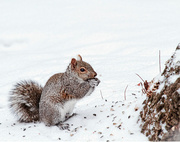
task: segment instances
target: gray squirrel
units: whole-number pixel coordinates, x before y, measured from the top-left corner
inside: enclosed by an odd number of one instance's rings
[[[72,58],[71,62],[64,73],[59,73],[55,74],[49,78],[44,87],[42,87],[37,83],[33,81],[22,81],[16,84],[14,88],[11,90],[9,99],[11,112],[17,116],[19,122],[34,122],[38,121],[43,122],[48,126],[52,126],[56,125],[61,129],[68,129],[70,124],[64,123],[67,119],[73,116],[73,110],[75,105],[77,101],[84,97],[89,95],[93,92],[95,88],[101,82],[97,77],[96,79],[97,74],[94,70],[91,65],[83,61],[81,56],[78,54],[78,59]]]

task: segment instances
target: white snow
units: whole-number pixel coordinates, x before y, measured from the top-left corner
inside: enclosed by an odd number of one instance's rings
[[[180,59],[179,61],[180,55],[180,51],[178,50],[175,54],[174,63],[178,65],[176,66],[180,66]],[[180,44],[178,45],[179,47],[180,45]]]
[[[168,82],[169,80],[169,84],[170,84],[174,83],[177,79],[178,77],[179,79],[180,75],[174,75],[170,77],[169,76]]]
[[[180,24],[180,20],[179,16],[180,10],[180,0],[167,1],[161,0],[144,1],[142,0],[137,1],[131,0],[130,1],[118,0],[109,1],[107,0],[93,0],[89,1],[85,0],[68,1],[58,0],[33,0],[29,1],[17,0],[12,1],[0,0],[0,59],[1,63],[0,68],[0,115],[0,141],[57,141],[60,139],[66,141],[98,141],[102,140],[129,141],[143,141],[149,139],[140,133],[140,129],[137,123],[139,113],[142,107],[142,102],[145,98],[141,92],[141,87],[136,85],[141,81],[135,73],[137,73],[145,80],[149,81],[159,73],[158,53],[161,49],[161,58],[162,70],[165,62],[171,56],[179,42]],[[18,123],[8,108],[8,100],[9,92],[14,84],[21,80],[32,79],[44,85],[50,76],[58,72],[64,72],[70,61],[74,57],[79,54],[82,56],[83,60],[89,62],[96,71],[101,82],[92,95],[85,98],[76,104],[74,112],[78,114],[67,121],[71,126],[70,131],[64,131],[60,130],[56,127],[47,127],[42,123],[27,123]],[[124,100],[124,91],[127,85],[126,100]],[[135,112],[135,107],[139,109]]]
[[[160,84],[158,90],[157,89],[156,93],[160,93],[164,87],[165,83],[164,82]]]
[[[177,91],[180,95],[180,87]]]

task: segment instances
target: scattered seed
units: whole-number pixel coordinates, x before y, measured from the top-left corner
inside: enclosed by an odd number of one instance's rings
[[[113,123],[113,125],[116,125],[118,123]]]
[[[98,134],[102,134],[102,132],[98,132]]]
[[[121,105],[124,106],[124,104]]]
[[[125,111],[122,111],[122,114],[125,114]]]
[[[115,111],[112,107],[110,110],[111,111]]]
[[[84,117],[85,120],[87,117]]]
[[[61,138],[58,138],[58,140],[61,140]]]
[[[112,122],[118,117],[117,116],[113,117],[113,118]]]
[[[26,131],[26,128],[24,128],[23,131]]]
[[[130,133],[130,135],[133,135],[135,133]]]
[[[106,128],[109,129],[109,127]]]
[[[76,133],[78,129],[78,128],[77,126],[74,130]]]
[[[70,134],[71,137],[75,135],[74,134]]]
[[[25,135],[22,136],[25,137]]]
[[[103,135],[99,138],[103,138],[104,136]]]
[[[105,100],[106,102],[108,101],[106,100]]]
[[[133,108],[136,110],[134,111],[138,111],[139,108],[137,107]]]
[[[118,117],[116,116],[114,117],[112,118],[114,119]]]
[[[107,119],[109,116],[108,114]]]
[[[113,134],[110,134],[110,136],[113,136]]]
[[[93,114],[93,116],[96,116],[96,114]]]
[[[121,129],[121,125],[122,124],[118,125],[117,129],[118,128]]]
[[[129,114],[128,119],[131,117]]]

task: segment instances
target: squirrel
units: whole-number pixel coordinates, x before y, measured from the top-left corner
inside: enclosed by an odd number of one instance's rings
[[[96,79],[97,74],[89,63],[83,61],[81,56],[78,54],[78,59],[72,58],[70,63],[64,73],[59,73],[55,74],[49,78],[44,87],[35,82],[30,80],[28,81],[22,81],[16,84],[12,90],[11,90],[9,99],[11,111],[17,116],[19,122],[44,122],[46,126],[57,126],[61,129],[68,129],[70,125],[64,122],[68,119],[74,115],[72,112],[77,101],[86,96],[90,95],[94,91],[95,87],[99,85],[100,81],[97,77]]]

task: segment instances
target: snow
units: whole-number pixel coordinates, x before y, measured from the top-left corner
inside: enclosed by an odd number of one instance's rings
[[[163,83],[160,84],[158,89],[157,89],[156,93],[160,93],[164,87],[165,85],[164,81]]]
[[[174,75],[168,78],[170,79],[168,80],[170,84],[175,82],[180,76],[180,75]]]
[[[174,63],[178,64],[176,65],[179,66],[180,66],[180,62],[179,59],[180,55],[180,51],[178,49],[177,51],[174,56],[175,56],[174,59]],[[180,47],[180,43],[178,46]]]
[[[179,42],[180,24],[179,14],[180,12],[180,1],[176,0],[172,1],[133,1],[115,0],[111,1],[105,0],[94,1],[79,0],[73,1],[51,0],[33,0],[29,1],[17,0],[11,1],[0,0],[0,62],[1,60],[0,71],[0,95],[1,99],[0,104],[0,141],[56,141],[60,140],[77,141],[98,141],[102,140],[129,141],[148,141],[147,137],[140,133],[140,129],[137,123],[139,113],[142,108],[142,103],[145,98],[141,92],[141,87],[136,85],[141,81],[134,73],[137,73],[145,80],[149,81],[159,73],[158,56],[159,50],[161,50],[161,60],[162,70],[167,59],[169,59]],[[67,121],[71,126],[70,131],[64,131],[60,130],[56,127],[47,127],[42,123],[18,123],[8,108],[8,100],[9,92],[13,86],[17,81],[31,79],[36,81],[44,85],[50,76],[58,72],[64,72],[70,61],[76,54],[80,54],[84,60],[90,63],[96,71],[101,82],[92,95],[85,98],[76,104],[74,112],[78,114]],[[124,100],[124,91],[127,85],[126,100]],[[139,110],[135,111],[138,106]]]
[[[180,95],[180,87],[177,91]]]

